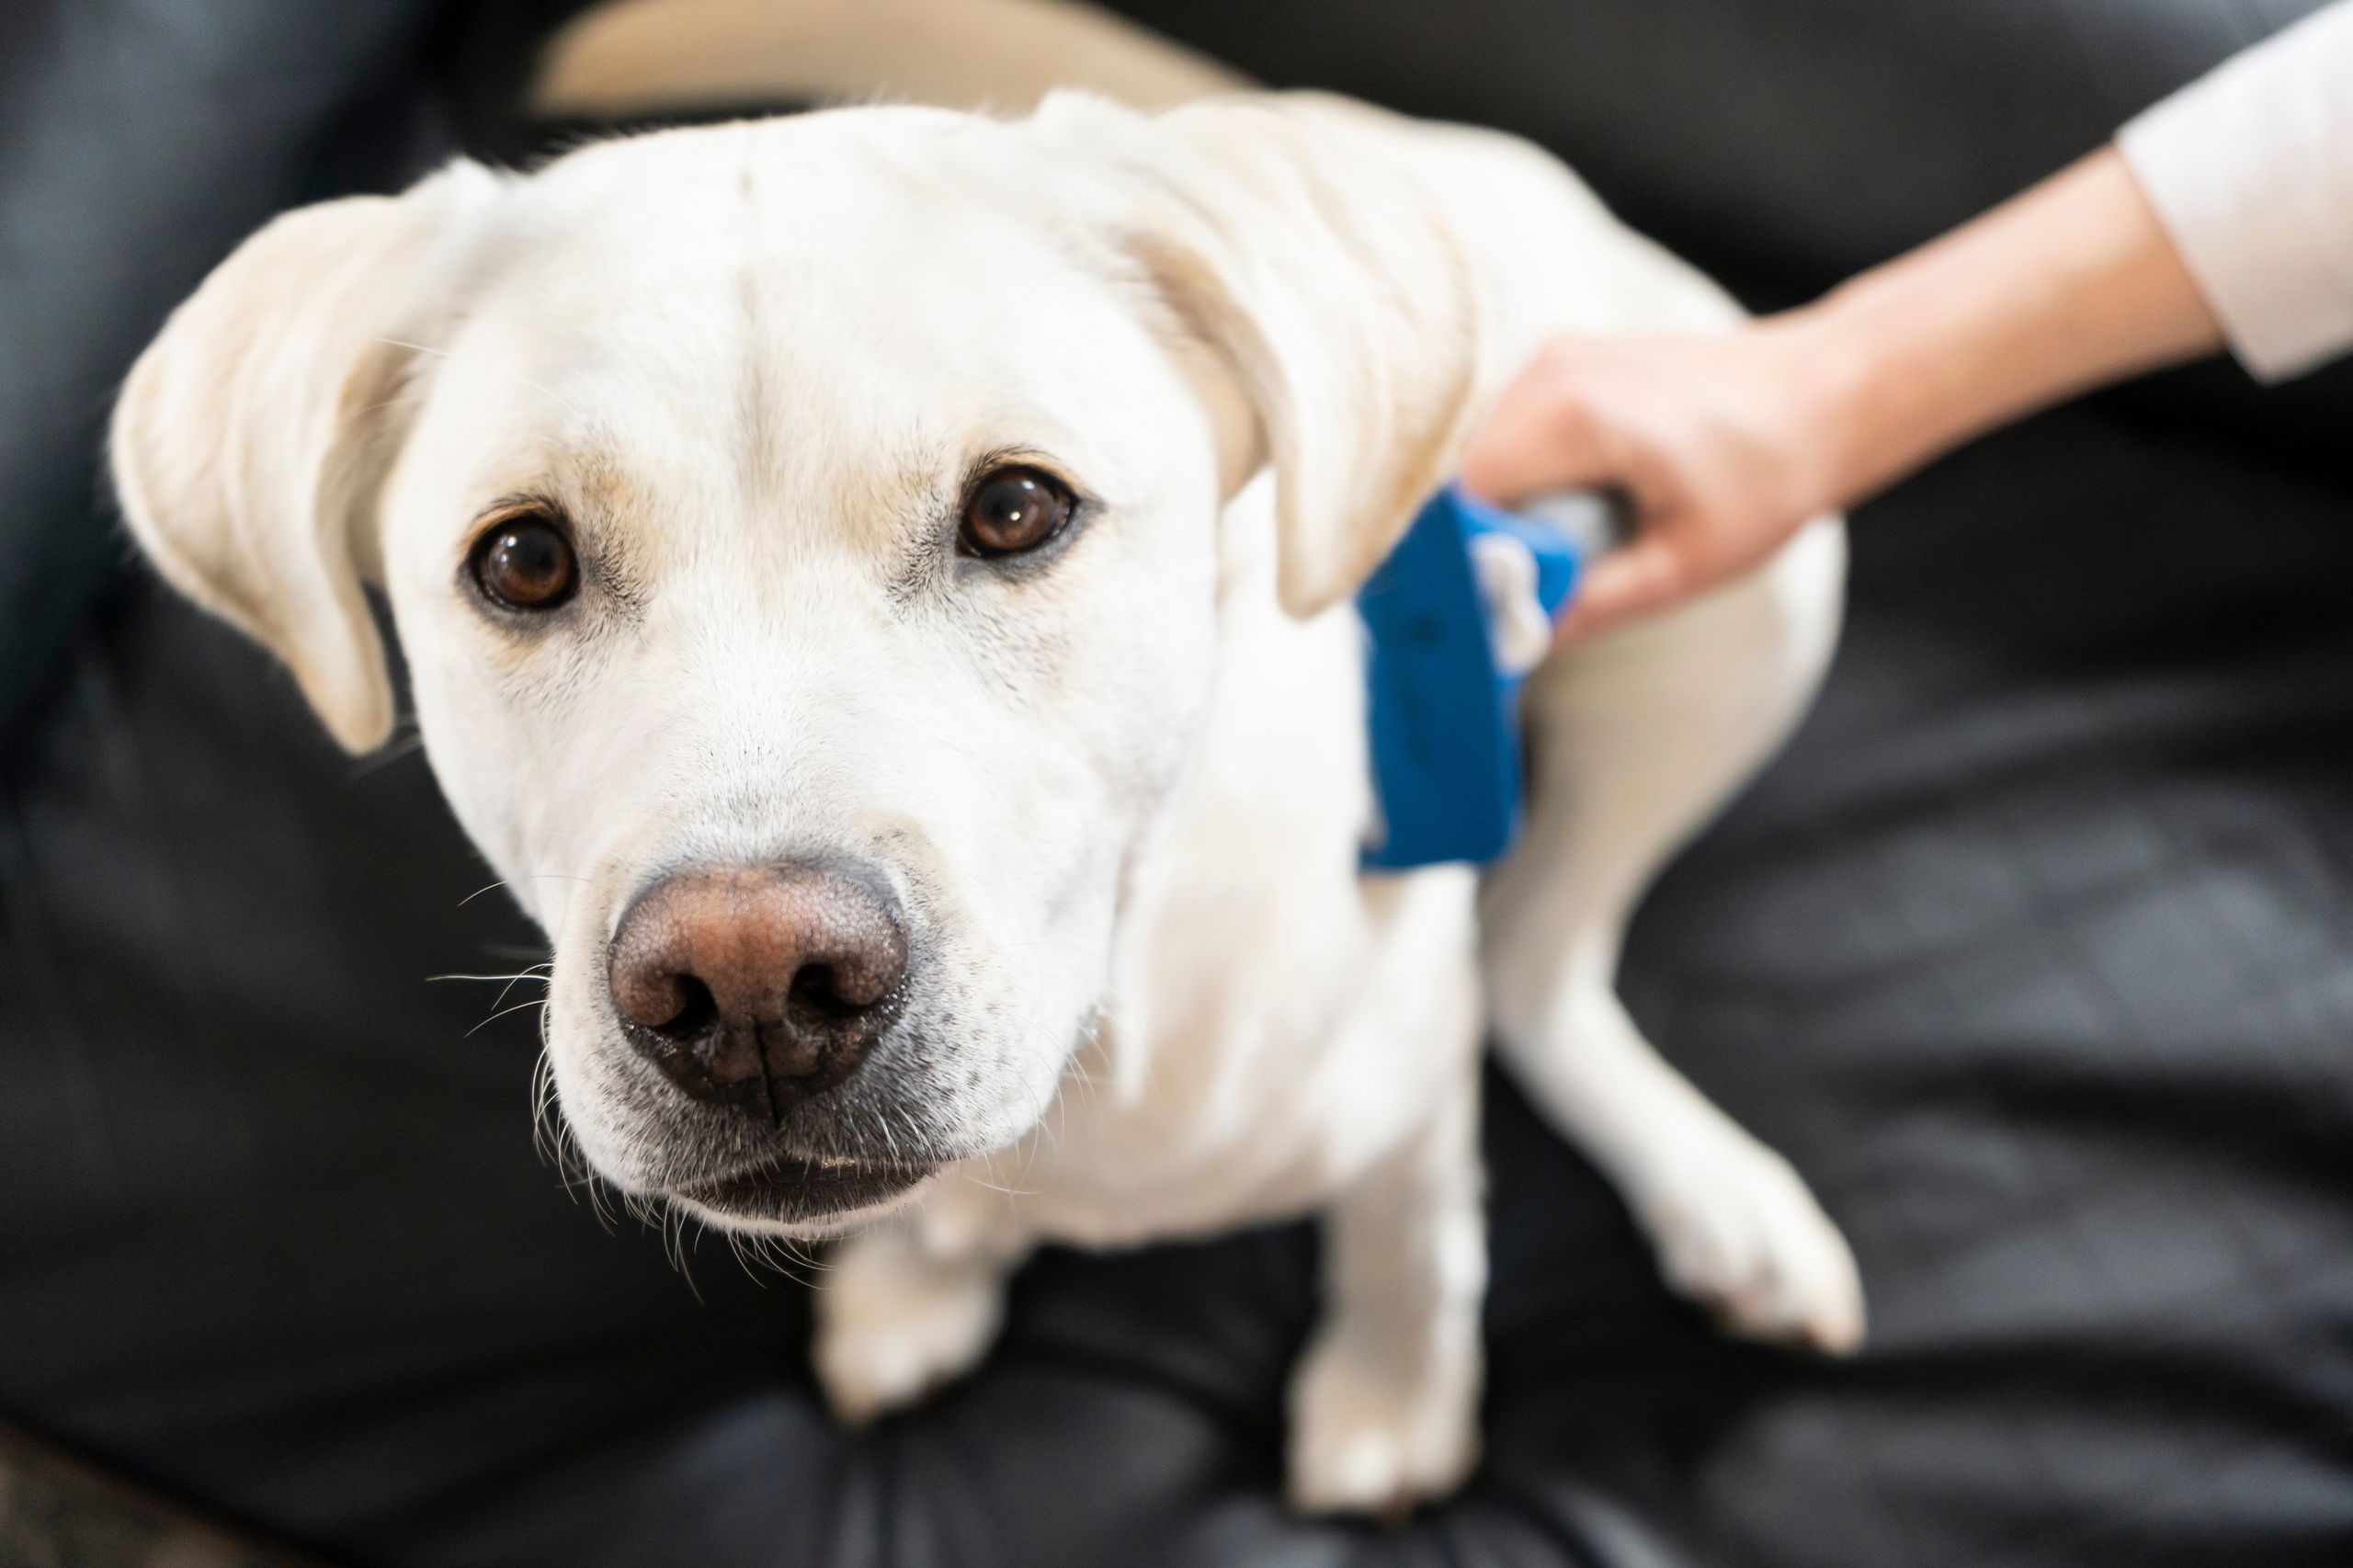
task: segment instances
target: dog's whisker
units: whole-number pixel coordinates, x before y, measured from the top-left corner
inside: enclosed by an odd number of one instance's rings
[[[500,1007],[468,1030],[465,1038],[471,1038],[500,1018],[513,1013],[533,1008],[546,1009],[551,1004],[545,999],[530,999],[526,1001]]]
[[[801,1250],[801,1244],[786,1235],[727,1233],[727,1239],[740,1267],[760,1288],[767,1289],[768,1274],[779,1274],[804,1289],[814,1289],[818,1281],[813,1277],[818,1267],[813,1255]]]
[[[969,1180],[986,1190],[1010,1197],[1037,1197],[1041,1189],[1029,1187],[1016,1187],[992,1182],[977,1176],[969,1176]]]
[[[527,974],[513,976],[502,988],[493,1004],[494,1009],[504,1009],[515,985],[537,979],[543,984],[548,983],[545,976]]]
[[[658,1199],[633,1199],[631,1211],[643,1223],[654,1229],[660,1240],[665,1260],[679,1275],[699,1305],[705,1300],[691,1271],[688,1227],[693,1224],[698,1238],[708,1229],[704,1222],[677,1203]]]
[[[492,881],[468,894],[459,901],[458,907],[463,907],[487,892],[511,887],[511,879],[499,879]],[[531,873],[516,880],[528,881],[540,881],[554,880],[585,882],[591,881],[588,877],[552,873]]]
[[[534,1068],[532,1089],[532,1119],[535,1153],[555,1167],[561,1187],[576,1203],[585,1192],[592,1214],[608,1233],[615,1230],[615,1221],[607,1205],[608,1187],[588,1164],[561,1116],[551,1059],[544,1044]]]

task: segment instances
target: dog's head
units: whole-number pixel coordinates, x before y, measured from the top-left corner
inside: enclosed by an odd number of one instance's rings
[[[1479,328],[1466,267],[1419,193],[1315,118],[1237,102],[1148,119],[1089,99],[1059,99],[1018,124],[911,108],[862,109],[611,142],[518,179],[460,164],[395,199],[353,199],[290,214],[249,240],[175,316],[128,381],[112,433],[117,487],[138,539],[174,585],[275,650],[344,746],[373,748],[392,724],[392,692],[364,584],[389,597],[430,761],[466,829],[555,946],[546,1036],[564,1112],[587,1158],[610,1180],[742,1228],[816,1230],[886,1203],[942,1162],[1005,1146],[1036,1125],[1104,996],[1123,874],[1186,769],[1218,660],[1222,507],[1260,467],[1276,471],[1275,581],[1292,615],[1321,615],[1351,592],[1450,462],[1477,374]]]

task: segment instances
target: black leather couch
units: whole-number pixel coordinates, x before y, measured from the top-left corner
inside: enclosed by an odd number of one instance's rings
[[[1022,1276],[1004,1346],[973,1381],[863,1438],[837,1433],[812,1396],[800,1286],[745,1273],[722,1247],[610,1219],[534,1152],[529,1013],[497,1015],[499,986],[428,976],[508,971],[534,955],[406,747],[357,765],[335,754],[274,666],[131,570],[96,488],[96,435],[113,377],[202,269],[278,205],[398,181],[458,141],[517,155],[540,133],[511,108],[522,60],[563,6],[388,0],[22,0],[0,12],[0,1415],[213,1512],[340,1561],[389,1564],[1047,1564],[2265,1565],[2353,1560],[2353,371],[2262,393],[2219,362],[2104,395],[1979,444],[1858,513],[1851,629],[1822,704],[1783,759],[1663,881],[1633,933],[1624,987],[1652,1036],[1721,1102],[1796,1160],[1856,1243],[1875,1312],[1870,1351],[1838,1366],[1725,1342],[1663,1291],[1616,1200],[1499,1083],[1487,1119],[1495,1191],[1487,1462],[1461,1497],[1395,1528],[1298,1522],[1276,1503],[1281,1378],[1311,1315],[1313,1237],[1302,1227],[1110,1258],[1049,1254]],[[1313,84],[1533,134],[1579,164],[1622,210],[1765,304],[1799,298],[1969,213],[2097,143],[2129,112],[2309,5],[2291,0],[1147,0],[1126,8],[1271,82]]]

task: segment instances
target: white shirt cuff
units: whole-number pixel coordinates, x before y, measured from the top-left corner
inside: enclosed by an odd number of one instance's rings
[[[2256,378],[2269,382],[2298,374],[2353,347],[2353,0],[2338,0],[2144,111],[2119,132],[2119,148],[2219,319],[2233,351]]]

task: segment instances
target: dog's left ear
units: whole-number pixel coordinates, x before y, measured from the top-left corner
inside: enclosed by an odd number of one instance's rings
[[[1433,198],[1390,156],[1392,131],[1371,109],[1311,99],[1210,99],[1148,120],[1097,100],[1058,96],[1040,109],[1040,126],[1073,147],[1111,161],[1126,189],[1120,246],[1141,265],[1188,331],[1222,360],[1255,414],[1258,449],[1235,480],[1269,462],[1276,472],[1281,604],[1295,617],[1313,616],[1353,593],[1392,548],[1423,502],[1454,471],[1482,382],[1486,335],[1476,273]]]
[[[176,312],[131,371],[116,406],[108,441],[115,490],[133,535],[171,585],[278,654],[336,741],[356,753],[381,744],[394,720],[388,665],[362,585],[374,574],[376,495],[416,408],[405,377],[458,309],[448,285],[502,188],[498,176],[461,159],[398,197],[351,197],[281,215],[239,246]]]

